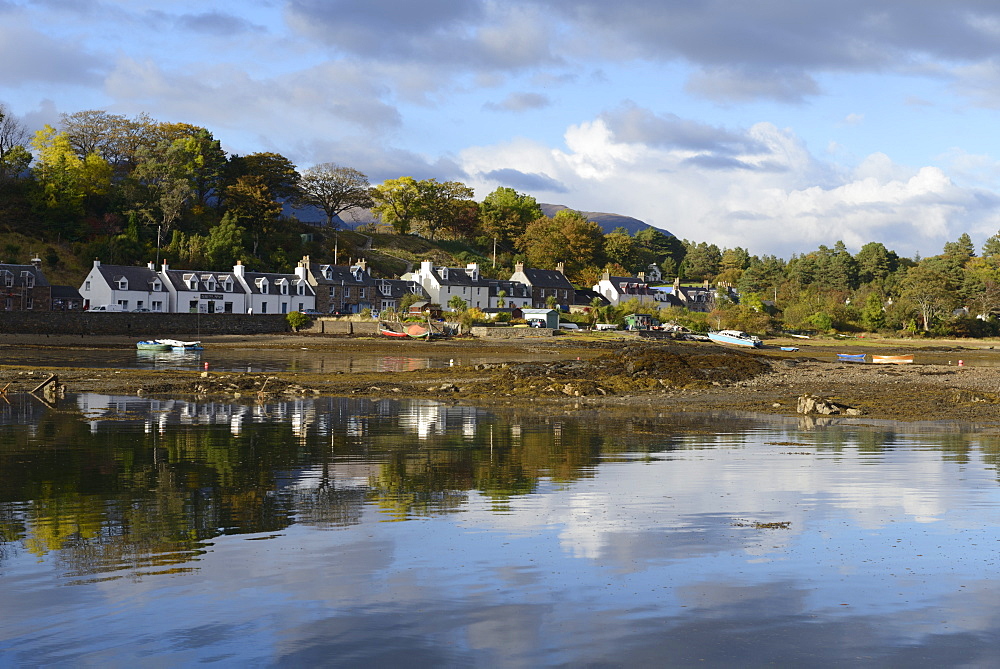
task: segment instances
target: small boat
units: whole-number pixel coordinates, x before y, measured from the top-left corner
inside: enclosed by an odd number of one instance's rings
[[[862,353],[858,354],[838,353],[837,357],[839,361],[848,362],[855,362],[862,363],[866,362],[866,354]]]
[[[379,325],[379,333],[384,336],[396,338],[406,338],[409,336],[406,332],[393,330],[382,325]]]
[[[168,351],[172,349],[172,345],[156,340],[146,340],[137,342],[136,346],[138,350],[157,351]]]
[[[432,331],[428,328],[422,325],[416,324],[406,327],[406,336],[416,339],[429,339],[432,335]]]
[[[761,340],[757,337],[741,331],[735,330],[721,330],[714,332],[709,332],[707,336],[712,341],[718,343],[723,343],[741,346],[758,348],[762,346]]]
[[[790,346],[784,346],[779,348],[781,351],[792,352],[797,351],[800,349],[798,347]]]
[[[872,363],[879,364],[913,364],[913,354],[910,355],[872,355]]]
[[[156,341],[169,346],[171,351],[181,351],[186,352],[203,350],[203,347],[200,341],[184,341],[172,339],[157,339]]]

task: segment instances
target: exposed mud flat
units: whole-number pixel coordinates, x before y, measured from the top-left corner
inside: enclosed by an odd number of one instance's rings
[[[407,351],[445,357],[473,351],[496,362],[398,373],[272,373],[72,368],[31,368],[10,364],[0,366],[0,385],[10,393],[30,391],[49,374],[56,374],[68,392],[95,392],[156,397],[213,398],[252,402],[276,398],[320,395],[431,398],[485,405],[557,405],[573,410],[630,407],[667,411],[704,411],[725,410],[794,415],[798,397],[810,393],[860,409],[864,418],[918,421],[957,420],[1000,424],[1000,368],[933,364],[891,366],[824,361],[829,351],[806,347],[792,354],[773,348],[752,351],[694,342],[660,342],[622,338],[593,341],[567,335],[542,342],[457,340],[432,343],[375,339],[341,339],[290,335],[252,338],[209,338],[205,347],[252,347],[258,349],[300,347],[332,349],[354,355]],[[48,346],[135,346],[132,340],[105,339],[61,341],[49,337]],[[9,352],[22,343],[0,336],[0,344]]]

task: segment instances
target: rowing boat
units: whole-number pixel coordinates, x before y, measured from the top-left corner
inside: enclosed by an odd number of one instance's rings
[[[909,364],[913,363],[913,354],[909,355],[872,355],[872,363],[877,364]]]
[[[838,353],[837,356],[838,360],[845,362],[855,362],[862,363],[866,362],[866,354],[862,353],[856,354]]]

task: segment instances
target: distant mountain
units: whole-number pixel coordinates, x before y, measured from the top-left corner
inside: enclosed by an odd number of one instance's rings
[[[598,223],[604,231],[608,233],[619,227],[625,228],[632,235],[646,228],[654,227],[638,219],[620,214],[580,211],[588,220]],[[353,209],[338,216],[341,222],[341,228],[348,229],[353,229],[362,224],[375,222],[370,210],[364,209]],[[295,215],[300,221],[316,224],[321,224],[325,223],[326,218],[322,211],[314,207],[293,208],[286,203],[283,214],[288,215]],[[550,217],[554,216],[558,211],[569,208],[564,205],[539,203],[544,215]],[[669,231],[661,230],[665,235],[674,236]]]
[[[653,226],[635,218],[618,214],[597,212],[580,211],[588,220],[598,223],[606,234],[619,227],[625,228],[629,233],[633,235],[642,230]],[[538,203],[545,216],[553,217],[558,211],[569,208],[563,205]],[[674,236],[669,231],[661,230],[665,235]]]

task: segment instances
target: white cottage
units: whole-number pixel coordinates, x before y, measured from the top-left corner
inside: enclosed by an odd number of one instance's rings
[[[105,305],[114,305],[123,311],[146,310],[154,312],[170,312],[170,291],[152,263],[144,267],[112,265],[103,265],[96,259],[93,266],[81,285],[79,291],[83,299],[84,310]]]

